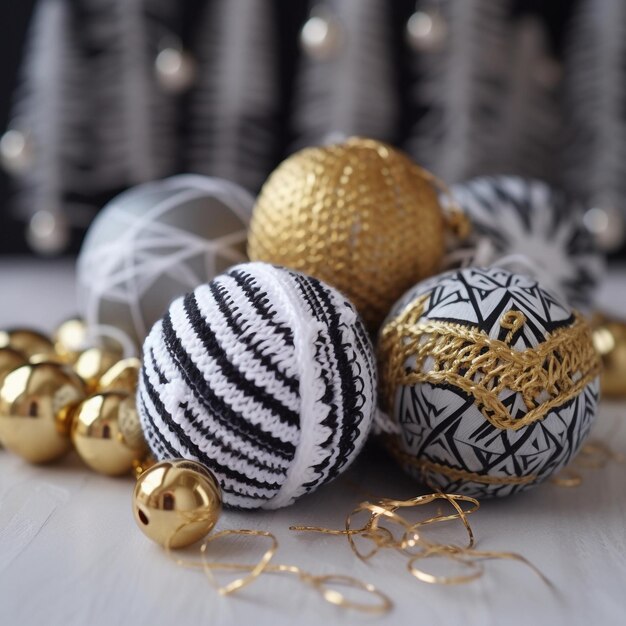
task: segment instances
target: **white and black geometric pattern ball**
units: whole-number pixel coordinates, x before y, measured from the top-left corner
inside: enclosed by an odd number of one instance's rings
[[[78,303],[81,314],[93,335],[113,332],[139,348],[153,324],[163,315],[172,301],[234,265],[246,261],[247,230],[254,202],[254,197],[243,188],[229,181],[197,175],[182,175],[137,186],[121,194],[104,207],[90,227],[79,255],[77,267]]]
[[[175,457],[194,459],[208,466],[221,483],[225,505],[238,508],[277,508],[291,504],[295,499],[334,479],[354,460],[368,436],[376,407],[376,373],[374,352],[361,320],[352,305],[336,290],[313,278],[265,263],[247,263],[235,267],[173,303],[162,320],[157,322],[146,339],[138,393],[138,408],[144,433],[155,456],[160,460]]]
[[[505,411],[508,422],[495,425],[484,405],[477,401],[480,394],[470,389],[484,384],[486,395],[515,365],[507,361],[506,353],[513,351],[513,362],[516,354],[529,358],[552,338],[562,336],[569,349],[593,351],[586,322],[573,314],[569,306],[541,287],[535,279],[496,268],[467,268],[449,272],[419,284],[399,300],[385,322],[378,342],[381,349],[385,330],[419,302],[418,319],[408,318],[411,328],[400,331],[394,341],[406,343],[411,332],[423,346],[439,332],[441,341],[426,349],[428,356],[419,366],[414,358],[403,361],[403,372],[411,375],[417,368],[420,381],[413,384],[395,384],[390,387],[393,398],[388,404],[389,418],[398,435],[401,462],[407,471],[418,478],[426,477],[443,490],[475,496],[505,496],[536,485],[565,466],[581,446],[593,423],[599,396],[599,385],[596,368],[565,373],[572,379],[565,379],[567,384],[580,382],[579,388],[560,401],[559,391],[538,389],[530,404],[518,387],[496,389],[494,401]],[[436,362],[436,353],[454,336],[464,338],[457,351]],[[479,363],[495,345],[504,359]],[[523,424],[535,402],[542,418]],[[471,360],[450,365],[477,346]],[[381,350],[381,378],[385,387],[385,352]],[[534,372],[544,373],[545,361],[540,359]],[[577,327],[582,332],[573,338]],[[559,350],[553,356],[559,361]],[[466,381],[470,388],[461,388]]]
[[[592,306],[594,292],[603,275],[604,265],[603,257],[595,247],[592,236],[583,222],[583,208],[564,194],[541,181],[511,176],[478,177],[452,187],[452,194],[473,224],[474,234],[470,242],[475,252],[466,264],[473,266],[497,265],[500,258],[509,257],[506,267],[518,272],[534,275],[543,285],[560,294],[575,308],[587,313]]]

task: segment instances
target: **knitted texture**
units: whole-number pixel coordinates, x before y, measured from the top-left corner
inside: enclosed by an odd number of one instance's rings
[[[594,246],[593,239],[583,222],[582,206],[574,202],[561,192],[540,181],[512,176],[480,177],[452,187],[452,193],[474,226],[474,247],[470,254],[469,264],[482,266],[496,264],[502,267],[501,261],[507,256],[506,267],[520,273],[530,273],[543,285],[567,300],[571,306],[587,311],[592,308],[594,292],[603,274],[604,264],[601,256]]]
[[[276,169],[262,189],[255,206],[251,222],[248,249],[250,259],[280,264],[314,276],[338,288],[350,298],[371,330],[376,330],[395,301],[408,287],[437,271],[444,251],[445,218],[439,203],[435,186],[429,175],[402,153],[377,141],[354,138],[342,144],[307,148],[291,156]]]
[[[157,459],[180,457],[195,459],[208,466],[220,481],[227,506],[242,508],[277,508],[291,504],[295,499],[338,476],[356,456],[366,440],[376,407],[376,371],[372,348],[363,325],[352,305],[336,290],[313,278],[259,262],[240,265],[174,302],[163,319],[156,323],[145,342],[143,363],[138,392],[138,409],[147,440]]]
[[[247,191],[235,184],[225,180],[194,175],[183,175],[136,187],[120,195],[108,204],[91,226],[80,253],[77,269],[78,299],[81,312],[93,334],[112,332],[127,335],[128,343],[140,346],[152,326],[165,312],[172,301],[232,266],[246,260],[247,227],[254,200]]]
[[[410,473],[429,479],[442,489],[478,496],[506,495],[540,482],[565,465],[580,446],[593,421],[598,397],[599,359],[593,347],[589,325],[533,279],[496,268],[483,269],[470,268],[441,275],[415,287],[396,304],[381,331],[379,346],[384,409],[396,424],[399,437],[391,448]]]

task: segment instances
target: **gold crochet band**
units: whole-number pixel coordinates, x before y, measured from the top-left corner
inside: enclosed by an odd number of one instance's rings
[[[391,453],[401,464],[408,465],[417,469],[426,476],[430,473],[440,474],[453,481],[458,480],[469,481],[482,484],[497,485],[519,485],[531,483],[536,480],[537,475],[533,474],[520,477],[510,476],[490,476],[458,469],[444,464],[438,463],[424,459],[419,459],[403,451],[398,443],[395,439],[389,438],[387,442],[387,446]]]
[[[520,351],[510,347],[514,337],[526,322],[525,316],[519,311],[509,311],[502,316],[500,325],[509,331],[504,341],[490,338],[484,331],[451,322],[427,320],[421,320],[425,303],[430,294],[425,294],[408,305],[397,318],[387,324],[381,334],[380,347],[382,395],[388,413],[392,415],[397,387],[425,383],[454,386],[471,396],[484,417],[496,428],[517,430],[543,419],[550,411],[577,396],[600,373],[600,361],[592,343],[591,329],[583,317],[575,313],[575,322],[570,326],[561,328],[548,335],[545,341],[536,347]],[[521,393],[528,411],[523,417],[514,418],[499,397],[504,390]]]

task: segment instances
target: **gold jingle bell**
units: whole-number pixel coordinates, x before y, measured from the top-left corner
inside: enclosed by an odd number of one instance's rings
[[[98,347],[92,347],[81,352],[73,365],[74,370],[85,383],[90,392],[97,391],[101,377],[112,367],[116,364],[121,357],[121,352],[111,349],[106,349]]]
[[[0,386],[4,379],[10,372],[26,363],[25,357],[17,351],[8,347],[0,348]]]
[[[603,368],[601,375],[601,389],[603,394],[608,397],[626,397],[626,322],[611,319],[603,315],[597,315],[592,319],[594,345],[602,360]]]
[[[87,343],[87,328],[85,322],[79,318],[71,318],[60,324],[54,332],[53,337],[55,352],[67,362],[74,363]]]
[[[271,175],[260,192],[251,220],[247,251],[252,261],[264,261],[300,271],[327,282],[341,291],[352,301],[370,330],[376,330],[395,301],[411,286],[438,271],[444,252],[444,241],[448,223],[440,202],[434,177],[411,161],[408,156],[392,147],[371,139],[353,138],[342,144],[305,148],[286,159]]]
[[[4,446],[32,463],[44,463],[57,459],[66,453],[71,447],[69,435],[73,408],[85,398],[84,383],[65,365],[48,362],[34,364],[27,364],[9,373],[5,378],[0,389],[0,441]]]
[[[133,356],[119,361],[108,370],[100,379],[98,386],[98,391],[125,391],[133,394],[136,392],[139,373],[141,366],[141,361]]]
[[[222,509],[221,492],[217,481],[209,470],[199,462],[177,459],[159,463],[143,472],[137,481],[133,496],[133,512],[137,524],[145,535],[162,546],[168,548],[180,548],[193,544],[208,534],[218,521]]]
[[[89,467],[100,473],[112,476],[127,474],[133,469],[135,462],[144,458],[148,451],[143,435],[136,408],[134,396],[124,391],[110,391],[93,395],[82,402],[75,412],[72,424],[71,439],[78,454]]]
[[[48,338],[39,332],[29,329],[14,329],[6,331],[0,331],[0,348],[4,348],[8,347],[20,353],[28,360],[35,355],[50,354],[54,354],[54,346]]]

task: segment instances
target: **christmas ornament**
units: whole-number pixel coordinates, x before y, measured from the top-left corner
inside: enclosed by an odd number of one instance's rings
[[[29,329],[12,329],[14,330],[0,331],[0,349],[8,347],[20,353],[27,359],[40,354],[50,354],[54,352],[54,345],[47,337],[36,331]]]
[[[445,221],[431,176],[393,148],[372,140],[354,138],[341,145],[307,148],[291,156],[276,169],[262,189],[255,207],[250,229],[248,250],[251,259],[275,263],[305,272],[331,284],[349,297],[371,329],[377,327],[395,300],[416,281],[437,271],[443,253]]]
[[[137,462],[143,459],[147,452],[147,448],[135,406],[134,396],[124,391],[108,391],[90,396],[79,405],[73,417],[71,435],[72,442],[81,459],[94,470],[100,473],[114,476],[128,474]]]
[[[79,318],[71,318],[60,324],[55,331],[52,338],[55,352],[68,362],[73,363],[87,346],[88,338],[87,329],[83,320]]]
[[[177,37],[170,36],[164,38],[160,45],[160,49],[155,60],[155,72],[158,83],[165,91],[175,94],[185,93],[193,84],[196,73],[196,64],[192,56],[182,48],[182,44]]]
[[[133,495],[133,513],[138,526],[144,534],[152,540],[167,548],[179,548],[191,545],[209,533],[218,521],[221,511],[222,503],[219,485],[211,472],[198,462],[186,460],[174,460],[159,463],[148,469],[138,478]]]
[[[70,229],[67,219],[63,212],[59,211],[39,210],[34,213],[30,219],[26,231],[26,240],[30,248],[36,253],[45,256],[53,256],[59,254],[69,245],[71,236]]]
[[[617,398],[626,397],[626,323],[621,321],[598,314],[592,320],[594,346],[601,357],[603,366],[600,380],[603,395]]]
[[[106,373],[118,362],[121,357],[121,352],[97,347],[92,347],[81,352],[73,365],[74,370],[85,383],[89,391],[92,392],[98,388],[101,377]]]
[[[0,348],[0,386],[5,376],[15,369],[25,364],[26,360],[21,353],[8,347]]]
[[[563,467],[579,449],[594,420],[599,390],[599,362],[591,338],[591,331],[584,319],[529,277],[496,268],[483,269],[469,268],[447,273],[417,285],[397,302],[382,328],[379,343],[383,404],[398,435],[394,448],[403,466],[413,475],[422,476],[441,489],[476,496],[502,496],[529,488]]]
[[[119,361],[108,370],[99,380],[98,387],[98,391],[126,391],[129,393],[135,393],[137,386],[139,370],[141,366],[141,360],[131,357]]]
[[[140,344],[152,325],[165,311],[172,300],[211,278],[228,267],[245,259],[246,230],[254,199],[243,189],[228,181],[187,175],[139,186],[117,197],[103,209],[91,226],[80,253],[77,270],[79,305],[91,336],[108,335],[121,342],[131,341]]]
[[[22,131],[17,128],[10,128],[4,133],[0,139],[0,162],[7,173],[15,176],[19,176],[29,169],[30,169],[33,163],[33,153],[32,142],[29,137],[28,133]]]
[[[42,362],[35,364],[27,364],[11,372],[5,377],[0,390],[0,441],[6,448],[33,463],[44,463],[57,459],[67,452],[71,446],[69,435],[72,409],[85,398],[84,384],[67,366],[50,362]]]
[[[468,264],[482,266],[505,263],[507,267],[519,273],[530,273],[543,285],[567,300],[573,306],[588,312],[592,303],[594,291],[603,275],[604,265],[602,257],[595,248],[591,235],[584,224],[581,208],[567,199],[564,195],[540,181],[511,176],[480,177],[452,187],[452,193],[472,223],[475,236]]]
[[[375,409],[376,372],[372,350],[364,328],[354,308],[335,289],[302,274],[261,263],[241,264],[172,304],[165,317],[154,326],[144,345],[143,367],[139,385],[138,408],[145,436],[157,460],[180,456],[200,461],[218,477],[226,505],[242,508],[278,508],[292,503],[297,498],[338,476],[356,456],[366,440]]]
[[[342,44],[342,39],[343,35],[341,22],[335,14],[323,6],[320,5],[313,8],[309,18],[304,25],[300,34],[300,41],[303,51],[316,61],[328,61],[338,54]]]
[[[414,51],[420,53],[426,53],[439,50],[443,45],[447,37],[448,26],[445,19],[442,15],[437,2],[419,3],[418,1],[416,10],[410,17],[407,23],[406,32],[407,41]],[[420,7],[420,4],[428,4],[432,7]]]
[[[594,241],[600,249],[608,253],[617,251],[623,245],[626,228],[623,214],[617,208],[610,206],[601,207],[596,206],[589,209],[585,212],[583,220],[585,225],[594,237]]]

